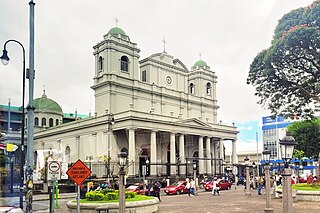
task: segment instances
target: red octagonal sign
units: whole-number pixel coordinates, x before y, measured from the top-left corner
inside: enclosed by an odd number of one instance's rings
[[[67,172],[67,174],[77,185],[81,185],[86,178],[91,175],[91,171],[79,158],[78,161],[73,165],[70,168]]]

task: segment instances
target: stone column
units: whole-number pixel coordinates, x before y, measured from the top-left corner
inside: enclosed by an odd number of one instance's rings
[[[291,186],[291,174],[292,176],[291,169],[289,168],[285,168],[283,173],[282,174],[283,178],[282,183],[283,188],[282,189],[282,198],[283,212],[290,213],[292,213],[293,207],[292,189]]]
[[[180,162],[181,164],[185,164],[186,163],[185,158],[185,147],[184,138],[184,134],[180,134],[179,139],[179,156]],[[186,173],[186,167],[184,166],[180,166],[179,171],[180,175],[181,177],[181,175]]]
[[[220,138],[219,145],[220,151],[219,149],[220,154],[221,164],[224,160],[224,141],[221,139]]]
[[[211,163],[212,163],[212,174],[216,175],[216,170],[215,161],[216,161],[215,159],[217,158],[216,147],[216,142],[214,141],[213,140],[211,148],[212,158],[213,159]]]
[[[209,158],[209,160],[206,160],[206,164],[207,172],[208,175],[212,175],[211,162],[211,142],[210,137],[207,137],[206,140],[206,146],[207,154],[207,158]]]
[[[157,175],[156,172],[156,165],[151,165],[154,164],[155,164],[157,159],[157,155],[156,142],[156,132],[157,131],[153,130],[151,132],[151,139],[150,137],[151,145],[150,143],[151,147],[151,151],[150,162],[151,163],[150,168],[150,175],[155,177]]]
[[[128,172],[128,176],[134,176],[135,174],[135,158],[136,154],[135,135],[135,129],[129,129],[129,154],[128,158],[129,162]]]
[[[232,158],[233,170],[233,174],[236,175],[238,174],[238,169],[236,165],[235,164],[237,163],[236,148],[236,140],[232,140]]]
[[[176,157],[175,140],[175,133],[170,133],[170,164],[176,164]],[[176,167],[175,165],[171,165],[170,170],[170,176],[176,174]]]
[[[203,156],[204,158],[203,152],[204,154],[203,142],[203,138],[204,137],[200,136],[199,135],[198,148],[199,152],[198,150],[200,160],[199,161],[199,174],[204,174],[204,163]]]

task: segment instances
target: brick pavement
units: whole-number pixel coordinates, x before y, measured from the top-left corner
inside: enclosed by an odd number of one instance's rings
[[[265,204],[265,195],[257,195],[257,191],[252,191],[252,196],[248,197],[244,196],[244,191],[239,188],[236,190],[234,189],[226,191],[221,191],[219,196],[212,196],[210,192],[206,192],[202,189],[199,190],[198,196],[193,197],[189,197],[185,194],[181,195],[170,195],[172,196],[163,195],[161,196],[162,202],[159,203],[159,213],[210,213],[255,213],[264,212]],[[320,202],[314,202],[298,201],[293,204],[294,213],[316,213],[320,212]],[[281,199],[276,199],[272,198],[271,204],[274,209],[274,213],[282,213],[282,203]],[[67,212],[66,206],[60,206],[60,208],[55,210],[55,213],[63,213]],[[47,210],[42,211],[37,211],[38,213],[45,212],[50,212]]]
[[[264,195],[257,195],[257,191],[252,191],[252,196],[247,196],[246,198],[244,191],[238,188],[237,190],[231,189],[233,190],[221,191],[220,196],[212,196],[210,192],[206,192],[202,189],[199,190],[198,196],[192,197],[184,194],[180,195],[169,196],[165,195],[161,197],[162,202],[159,205],[160,213],[184,213],[188,212],[197,213],[217,213],[215,212],[224,213],[254,213],[263,212],[266,204],[265,200],[266,196]],[[293,204],[294,213],[320,213],[320,202],[314,202],[298,201]],[[271,203],[275,213],[282,213],[282,203],[281,199],[276,199],[272,198]]]

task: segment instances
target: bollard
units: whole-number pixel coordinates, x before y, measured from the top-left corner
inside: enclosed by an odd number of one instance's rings
[[[60,198],[58,186],[58,181],[55,181],[55,187],[56,185],[55,190],[55,199],[56,197],[55,202],[56,200],[55,204],[55,208],[59,208],[58,199],[59,198]]]

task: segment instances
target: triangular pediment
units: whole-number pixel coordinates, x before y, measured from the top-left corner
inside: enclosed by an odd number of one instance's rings
[[[179,123],[192,126],[206,127],[210,127],[209,125],[195,118],[190,118],[192,119],[187,119],[180,121],[176,122]]]

